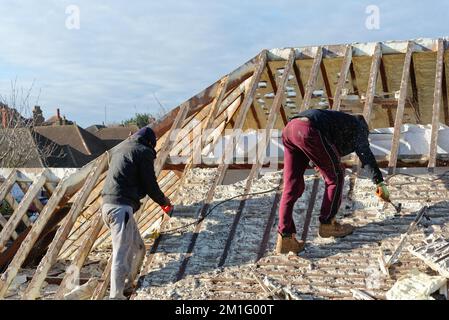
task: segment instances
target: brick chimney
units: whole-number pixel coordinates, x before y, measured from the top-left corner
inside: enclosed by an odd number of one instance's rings
[[[60,110],[61,109],[57,108],[57,114],[58,124],[61,125],[62,125],[62,119],[60,115]]]
[[[42,125],[42,124],[45,120],[44,116],[43,118],[43,113],[40,106],[35,106],[33,110],[33,122],[34,126],[38,126]]]

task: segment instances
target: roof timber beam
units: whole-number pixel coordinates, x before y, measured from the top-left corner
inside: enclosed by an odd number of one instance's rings
[[[0,299],[4,297],[9,287],[23,264],[41,235],[44,231],[47,225],[53,219],[53,214],[58,208],[58,206],[63,206],[68,200],[74,189],[78,189],[78,186],[83,183],[90,172],[91,172],[95,162],[92,162],[73,174],[65,178],[58,184],[36,222],[32,225],[31,229],[17,251],[12,260],[9,264],[7,269],[0,278]]]
[[[299,68],[297,64],[295,62],[293,65],[294,76],[293,79],[294,79],[299,89],[301,96],[302,100],[304,98],[305,92],[304,84],[302,82],[301,77],[301,73]]]
[[[323,49],[322,47],[318,47],[312,66],[308,81],[305,89],[305,93],[302,105],[300,111],[303,111],[309,108],[311,101],[312,95],[315,88],[316,83],[322,60],[323,54]]]
[[[394,125],[394,129],[393,133],[392,144],[389,161],[389,174],[393,174],[395,172],[396,168],[399,150],[399,143],[405,107],[406,97],[407,99],[408,86],[410,75],[410,69],[412,57],[414,49],[414,42],[410,41],[408,47],[404,62],[399,96],[398,103]]]
[[[83,186],[79,191],[75,200],[68,214],[59,228],[44,257],[40,262],[32,279],[23,295],[23,299],[35,300],[40,294],[40,290],[51,267],[56,261],[59,253],[77,218],[81,212],[91,192],[94,188],[100,176],[107,167],[108,161],[108,155],[105,154],[97,159],[94,167],[87,178]]]
[[[416,79],[416,75],[413,56],[412,57],[412,58],[410,66],[410,77],[412,93],[412,104],[411,102],[415,115],[417,124],[418,123],[422,122],[421,121],[420,109],[418,91],[418,88]]]
[[[259,176],[259,173],[264,161],[268,144],[271,139],[271,133],[276,121],[277,115],[282,107],[282,103],[285,93],[285,91],[289,76],[295,61],[295,52],[292,48],[288,61],[286,63],[282,77],[278,84],[276,93],[270,112],[264,137],[261,141],[258,150],[257,158],[251,169],[250,173],[247,179],[242,199],[241,200],[227,239],[226,244],[218,264],[218,267],[223,266],[227,258],[229,250],[239,222],[254,179]]]
[[[217,171],[216,177],[208,192],[207,196],[200,210],[199,217],[204,217],[214,196],[216,187],[223,182],[227,169],[230,165],[226,163],[227,156],[233,153],[235,144],[234,141],[239,141],[241,134],[241,129],[242,129],[250,107],[253,102],[256,90],[260,81],[262,75],[267,65],[268,54],[266,50],[263,50],[259,56],[259,60],[255,68],[253,78],[252,77],[250,88],[244,98],[237,117],[235,121],[234,130],[231,136],[231,143],[226,148],[220,160],[220,165]],[[195,228],[191,241],[182,261],[176,277],[176,281],[182,279],[185,273],[186,268],[192,254],[197,239],[202,226],[202,224],[198,223]]]
[[[436,165],[437,152],[438,136],[440,120],[440,114],[442,94],[443,70],[445,41],[439,38],[437,48],[436,73],[435,80],[434,99],[432,120],[431,139],[429,151],[429,162],[428,167],[430,171],[433,171]]]
[[[199,130],[205,131],[201,128],[206,128],[210,129],[217,126],[213,125],[225,121],[227,117],[224,113],[228,110],[227,108],[231,106],[241,95],[245,91],[245,87],[246,81],[231,92],[226,98],[221,98],[222,102],[218,105],[219,109],[217,111],[213,106],[215,102],[213,100],[211,107],[203,110],[199,113],[200,119],[195,120],[200,120],[196,124],[189,126],[188,132],[185,132],[182,137],[181,134],[177,139],[178,141],[175,145],[170,152],[171,155],[177,154],[181,152],[183,148],[187,146],[191,143],[190,139],[183,139],[188,136],[193,132],[193,134]],[[210,111],[214,111],[215,115],[210,119]],[[213,124],[206,125],[208,120],[213,121]],[[225,95],[225,91],[221,90],[222,94]],[[229,78],[223,78],[223,82],[224,81]]]
[[[383,60],[382,58],[380,64],[379,69],[379,73],[381,81],[383,93],[387,93],[387,96],[383,95],[384,98],[390,98],[386,71],[385,69],[385,65]],[[382,106],[387,112],[390,127],[394,127],[395,122],[393,118],[393,113],[392,108],[390,108],[386,105],[382,104]]]
[[[353,50],[351,45],[347,45],[349,46],[346,46],[345,55],[342,64],[338,81],[335,91],[333,104],[332,108],[335,110],[340,111],[341,103],[341,97],[342,91],[346,83],[348,74],[352,61],[352,52]]]
[[[377,80],[379,72],[379,69],[382,57],[382,47],[381,43],[377,43],[372,59],[368,84],[366,95],[366,99],[363,114],[369,126],[370,125],[373,106],[374,96],[375,98]]]
[[[277,80],[275,79],[274,75],[269,66],[268,64],[267,66],[267,72],[269,79],[271,85],[274,93],[277,94],[278,90]],[[282,101],[281,103],[281,108],[279,109],[284,125],[286,125],[288,121],[285,111],[285,110],[282,106]],[[274,105],[274,100],[273,103]]]
[[[44,172],[32,185],[24,196],[18,207],[8,221],[7,225],[1,230],[0,235],[0,252],[3,252],[9,239],[10,239],[16,228],[28,210],[33,200],[36,196],[41,190],[46,181],[46,173]]]
[[[333,109],[333,105],[334,101],[332,94],[332,92],[329,80],[326,69],[324,63],[323,59],[322,59],[320,64],[320,68],[324,83],[325,87],[326,94],[328,102],[329,107],[332,109]]]
[[[447,84],[446,69],[446,65],[444,62],[443,65],[442,86],[443,106],[445,118],[445,124],[448,125],[449,125],[449,104],[448,97]]]

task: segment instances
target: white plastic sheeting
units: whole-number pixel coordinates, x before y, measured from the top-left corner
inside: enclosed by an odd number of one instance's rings
[[[420,125],[404,124],[401,129],[399,149],[399,154],[404,156],[423,155],[429,154],[431,135],[431,125]],[[257,148],[261,139],[263,139],[265,134],[263,130],[250,130],[243,133],[240,137],[235,152],[234,157],[238,159],[255,159]],[[380,157],[389,156],[391,148],[394,128],[383,128],[372,130],[370,136],[370,144],[374,155]],[[281,137],[282,131],[273,129],[272,133],[267,158],[270,160],[283,159],[283,146]],[[449,154],[449,127],[445,125],[440,125],[439,130],[438,147],[437,154]],[[204,156],[210,159],[219,159],[223,154],[226,147],[230,142],[230,136],[226,135],[217,143],[213,151]]]

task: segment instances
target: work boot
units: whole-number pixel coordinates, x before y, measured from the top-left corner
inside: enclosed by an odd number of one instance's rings
[[[278,234],[278,236],[276,248],[276,253],[281,254],[287,254],[290,252],[297,254],[303,250],[305,246],[305,245],[304,241],[299,241],[296,239],[295,234],[285,235]]]
[[[319,236],[323,238],[327,238],[334,237],[341,238],[346,236],[352,233],[354,229],[353,225],[347,224],[341,224],[339,223],[334,219],[333,218],[329,224],[325,224],[321,223],[319,229]]]

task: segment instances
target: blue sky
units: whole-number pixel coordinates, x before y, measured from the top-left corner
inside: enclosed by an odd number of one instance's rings
[[[168,110],[189,98],[266,48],[388,40],[401,40],[425,37],[449,36],[449,2],[432,0],[422,1],[348,1],[228,0],[224,1],[202,0],[127,1],[117,0],[79,0],[63,1],[1,0],[0,5],[1,26],[0,31],[0,94],[4,96],[10,94],[11,82],[17,79],[17,87],[29,88],[34,81],[33,100],[38,98],[46,116],[51,116],[59,106],[62,113],[82,126],[103,122],[107,105],[107,122],[119,122],[138,112],[157,112],[159,107],[154,94]],[[380,30],[368,30],[364,24],[367,18],[366,7],[376,4],[380,10]],[[80,29],[66,29],[66,7],[74,4],[80,9]]]

